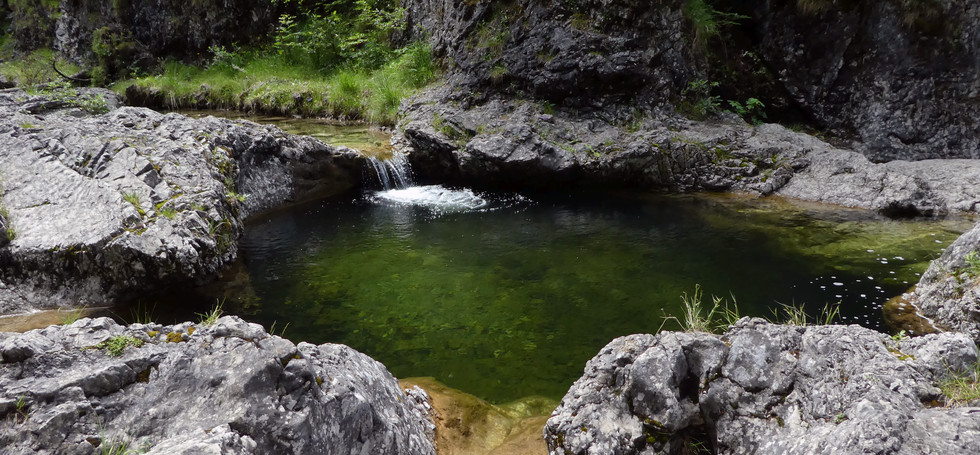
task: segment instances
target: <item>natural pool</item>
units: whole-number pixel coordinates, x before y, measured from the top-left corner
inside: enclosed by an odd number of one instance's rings
[[[731,195],[560,194],[556,193],[488,194],[434,187],[412,187],[404,190],[365,193],[294,207],[251,222],[241,243],[241,261],[221,283],[225,310],[266,325],[296,341],[345,343],[380,360],[398,377],[432,376],[448,385],[498,403],[538,394],[558,400],[581,373],[586,361],[614,337],[678,327],[664,316],[681,314],[681,295],[701,286],[707,293],[736,300],[742,315],[770,317],[781,304],[803,305],[814,314],[826,304],[840,303],[841,321],[886,330],[879,309],[886,300],[907,290],[943,248],[973,224],[965,219],[895,221],[861,210]],[[313,135],[329,143],[354,147],[375,155],[388,154],[387,135],[363,126],[337,126],[315,120],[245,116],[259,123],[274,123],[292,133]],[[176,320],[193,319],[199,305],[172,314]],[[165,318],[153,307],[134,311]],[[193,115],[224,115],[228,113],[189,112]]]
[[[814,312],[827,303],[841,302],[842,321],[884,330],[879,305],[913,285],[932,258],[971,224],[968,220],[893,221],[859,210],[731,196],[685,196],[602,194],[486,194],[414,188],[405,193],[386,193],[324,201],[287,210],[254,222],[247,230],[241,248],[245,272],[227,306],[268,327],[289,325],[285,335],[295,340],[345,343],[380,360],[398,377],[433,376],[448,385],[498,403],[534,394],[559,399],[601,347],[617,336],[677,327],[663,316],[680,314],[680,295],[700,284],[707,293],[736,299],[742,315],[769,316],[778,303],[803,304]]]

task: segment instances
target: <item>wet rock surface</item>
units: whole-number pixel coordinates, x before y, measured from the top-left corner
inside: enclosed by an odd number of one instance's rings
[[[664,332],[658,335],[632,335],[614,340],[589,362],[582,377],[571,388],[549,420],[544,433],[552,454],[612,454],[681,453],[694,447],[720,454],[973,453],[980,449],[980,408],[951,408],[933,407],[943,397],[936,385],[948,372],[974,368],[977,361],[977,345],[964,334],[937,334],[898,340],[858,326],[777,326],[759,319],[742,319],[723,335]]]
[[[147,109],[124,107],[96,116],[53,99],[14,90],[0,92],[0,179],[0,203],[6,210],[4,225],[15,232],[12,242],[0,248],[0,313],[64,306],[78,307],[108,304],[173,283],[207,279],[237,255],[236,243],[246,216],[287,203],[341,192],[358,184],[362,157],[352,150],[328,146],[310,137],[293,137],[274,127],[215,118],[193,119],[177,114],[164,115]],[[112,93],[100,90],[99,95],[115,104]]]
[[[185,323],[177,325],[137,324],[122,327],[108,319],[81,319],[68,326],[54,326],[21,334],[0,333],[0,444],[8,454],[35,453],[82,454],[104,453],[107,446],[125,444],[144,453],[299,454],[382,453],[435,454],[431,436],[432,424],[425,409],[401,390],[395,378],[380,363],[344,345],[293,343],[265,332],[261,326],[225,316],[211,325]],[[114,354],[108,345],[127,336],[131,343]]]

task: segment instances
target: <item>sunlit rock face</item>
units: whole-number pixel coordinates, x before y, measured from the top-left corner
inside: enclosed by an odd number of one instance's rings
[[[722,335],[665,332],[658,335],[635,335],[616,339],[588,363],[584,375],[573,385],[547,423],[545,434],[551,454],[611,454],[680,453],[694,446],[722,454],[817,454],[889,452],[907,454],[936,452],[971,453],[980,448],[980,413],[977,408],[936,408],[935,403],[944,399],[936,384],[951,371],[975,368],[978,353],[976,344],[964,334],[942,334],[899,340],[856,326],[799,326],[775,325],[759,319],[743,319]]]
[[[5,210],[4,227],[13,230],[12,240],[0,248],[0,313],[21,312],[39,308],[95,306],[111,304],[153,291],[167,284],[205,280],[237,256],[237,243],[245,217],[286,203],[334,194],[355,186],[360,178],[364,157],[350,149],[331,147],[309,137],[291,136],[274,127],[214,118],[194,119],[176,114],[166,115],[143,108],[118,107],[113,92],[93,88],[78,96],[105,101],[105,113],[95,114],[51,96],[33,96],[18,90],[0,93],[0,167],[3,175],[0,199]]]
[[[433,455],[432,424],[424,406],[425,392],[405,393],[383,365],[344,345],[293,343],[235,317],[224,317],[206,324],[185,323],[171,326],[155,324],[119,325],[106,318],[79,320],[70,325],[51,327],[22,334],[0,333],[0,443],[5,454],[93,454],[124,446],[141,453],[300,454],[385,453]]]

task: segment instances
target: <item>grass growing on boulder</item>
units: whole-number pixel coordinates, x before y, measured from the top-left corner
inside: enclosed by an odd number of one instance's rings
[[[980,400],[980,361],[973,368],[962,372],[950,371],[945,379],[938,384],[938,386],[942,392],[947,406],[952,407],[972,405]]]
[[[712,302],[710,308],[703,301],[703,291],[700,285],[696,284],[693,294],[689,295],[685,292],[681,295],[683,315],[679,318],[675,316],[665,316],[664,320],[672,320],[679,324],[684,331],[693,332],[716,333],[726,329],[737,321],[740,317],[737,303],[733,297],[730,305],[725,299],[715,296],[711,296]]]
[[[105,350],[108,355],[116,358],[122,354],[126,347],[131,346],[140,347],[144,345],[143,341],[132,336],[126,335],[114,336],[94,346],[92,348]]]
[[[223,315],[222,302],[217,302],[213,308],[207,312],[203,313],[197,313],[200,319],[200,324],[207,326],[211,326],[215,324],[219,318]]]
[[[782,304],[777,308],[772,309],[773,318],[769,320],[774,323],[779,323],[804,327],[810,325],[830,325],[835,323],[839,317],[840,306],[841,302],[824,304],[818,316],[811,317],[806,310],[803,304],[798,305],[792,304]]]

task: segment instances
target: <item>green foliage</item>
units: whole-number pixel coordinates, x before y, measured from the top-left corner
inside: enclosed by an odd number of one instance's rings
[[[82,307],[69,311],[63,315],[61,321],[62,325],[69,325],[75,322],[80,319],[86,307]]]
[[[390,34],[404,26],[404,10],[395,6],[394,2],[358,0],[352,2],[346,1],[319,2],[314,6],[301,9],[301,16],[281,15],[277,30],[273,37],[272,49],[291,62],[327,70],[334,68],[340,64],[353,64],[368,69],[378,68],[393,57],[394,50],[389,43]]]
[[[114,357],[121,356],[126,347],[131,346],[140,347],[144,345],[143,341],[132,336],[126,335],[119,335],[106,340],[94,346],[94,348],[105,350],[108,355]]]
[[[60,81],[61,77],[53,70],[56,63],[60,69],[69,73],[77,72],[79,68],[72,64],[58,59],[53,50],[47,49],[40,49],[32,52],[20,58],[10,58],[5,61],[0,55],[0,73],[21,87],[35,90],[44,85],[56,81]]]
[[[730,100],[728,102],[734,113],[753,124],[757,125],[761,124],[764,119],[766,119],[765,106],[761,101],[756,98],[752,97],[747,99],[744,105],[736,101]]]
[[[124,201],[128,202],[134,206],[142,215],[144,210],[141,207],[141,199],[139,194],[135,192],[123,192],[122,195]]]
[[[679,107],[682,112],[692,118],[698,120],[714,115],[720,112],[721,100],[720,96],[711,94],[714,88],[718,87],[719,83],[702,79],[691,80],[681,93],[684,100]]]
[[[965,371],[948,371],[946,376],[938,385],[945,398],[946,405],[952,407],[974,405],[980,398],[980,363],[977,363],[974,367]]]
[[[707,45],[708,41],[719,36],[725,27],[737,25],[738,21],[746,17],[737,14],[718,11],[705,0],[687,0],[683,7],[683,12],[691,26],[693,31],[693,43],[696,48],[704,49]]]
[[[127,439],[120,439],[104,437],[98,447],[100,455],[135,455],[144,453],[150,448],[147,446],[140,446],[134,447],[132,442]]]
[[[703,291],[700,284],[696,284],[693,294],[689,295],[685,292],[681,295],[683,315],[679,319],[675,316],[665,316],[665,320],[672,320],[678,323],[684,331],[712,333],[723,331],[736,322],[741,317],[734,296],[730,305],[725,299],[715,296],[711,296],[712,302],[710,309],[703,302]]]
[[[197,313],[200,319],[200,324],[207,326],[211,326],[215,324],[219,318],[223,315],[223,302],[218,301],[208,312],[202,313]]]
[[[25,396],[21,395],[17,399],[15,403],[16,420],[21,423],[25,422],[29,418],[30,414],[30,404]]]
[[[973,250],[964,257],[965,266],[964,271],[972,277],[980,276],[980,255],[977,250]]]

